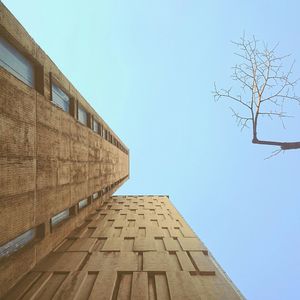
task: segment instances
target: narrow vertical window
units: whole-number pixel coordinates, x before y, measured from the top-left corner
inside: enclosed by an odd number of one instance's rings
[[[78,105],[78,118],[79,122],[85,125],[87,125],[87,113],[84,108],[80,105]]]
[[[93,122],[93,131],[98,133],[99,131],[99,126],[98,122],[94,119]]]
[[[32,63],[22,54],[10,44],[0,36],[0,66],[8,71],[23,82],[31,87],[35,87],[35,78],[34,67]]]
[[[103,136],[103,127],[100,123],[99,125],[99,133],[102,138]]]
[[[52,99],[53,103],[54,103],[65,111],[65,112],[69,112],[70,100],[69,96],[56,85],[57,84],[52,83]]]

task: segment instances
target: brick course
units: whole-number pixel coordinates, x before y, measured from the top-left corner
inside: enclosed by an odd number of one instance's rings
[[[84,222],[87,215],[92,211],[123,182],[129,174],[128,165],[129,156],[86,126],[79,123],[73,110],[73,115],[65,112],[51,102],[51,80],[57,82],[69,95],[74,103],[78,102],[121,143],[117,137],[107,125],[73,86],[51,60],[35,42],[2,3],[0,3],[0,35],[12,44],[41,70],[36,75],[40,86],[35,88],[30,87],[15,77],[6,70],[0,66],[0,247],[28,230],[43,225],[44,230],[42,237],[8,257],[0,258],[0,296],[12,286],[42,258],[46,255],[74,229]],[[61,211],[74,206],[75,212],[71,218],[58,226],[54,231],[50,230],[50,220],[52,216]],[[79,212],[76,207],[77,202],[105,188],[109,188],[106,195],[101,197]]]

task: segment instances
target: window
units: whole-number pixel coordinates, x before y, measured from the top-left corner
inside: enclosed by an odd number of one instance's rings
[[[100,123],[99,125],[99,133],[102,138],[103,136],[103,127]]]
[[[36,236],[36,228],[33,228],[20,235],[19,236],[0,247],[0,257],[7,256],[17,251],[33,240]]]
[[[70,212],[69,208],[67,209],[66,209],[53,216],[51,219],[51,226],[54,226],[60,223],[64,220],[68,218],[69,218],[70,214]]]
[[[0,65],[23,82],[31,87],[35,87],[35,79],[34,66],[28,59],[5,40],[0,36]]]
[[[88,198],[84,199],[80,201],[79,200],[78,207],[80,209],[81,209],[88,205],[88,199],[86,199]]]
[[[93,131],[98,133],[99,131],[99,126],[98,122],[94,119],[93,122]]]
[[[92,195],[93,200],[97,199],[99,195],[99,193],[97,192]]]
[[[52,100],[55,104],[61,108],[66,112],[69,112],[70,100],[69,96],[56,85],[57,84],[52,83]]]
[[[82,106],[78,104],[78,118],[79,122],[85,125],[87,125],[87,113]]]

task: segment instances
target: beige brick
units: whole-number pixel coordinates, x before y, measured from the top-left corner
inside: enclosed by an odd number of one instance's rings
[[[7,197],[12,195],[21,194],[35,190],[35,159],[31,158],[25,158],[21,159],[17,158],[6,158],[0,157],[0,171],[1,169],[0,178],[0,197]]]

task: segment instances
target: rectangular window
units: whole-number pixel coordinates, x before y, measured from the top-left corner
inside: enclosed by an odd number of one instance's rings
[[[99,195],[98,191],[96,194],[95,192],[92,196],[93,200],[97,199]]]
[[[93,131],[98,133],[99,131],[99,126],[98,122],[94,119],[93,122]]]
[[[99,133],[102,138],[103,135],[103,131],[102,133],[103,129],[103,127],[100,123],[99,126]]]
[[[88,198],[84,199],[80,201],[79,200],[78,207],[80,209],[81,209],[88,205],[88,199],[86,199]]]
[[[66,209],[53,216],[51,219],[51,226],[54,226],[60,223],[64,220],[65,220],[70,217],[70,212],[69,208],[67,209]]]
[[[0,37],[0,65],[16,77],[31,87],[35,87],[35,78],[34,67],[32,63],[22,54],[4,39],[5,38]]]
[[[78,106],[78,118],[79,122],[85,125],[87,125],[87,113],[83,107],[79,105]]]
[[[52,100],[55,104],[61,108],[66,112],[69,112],[70,101],[70,97],[56,85],[57,84],[52,83]]]
[[[32,241],[36,236],[36,228],[33,228],[20,235],[19,236],[0,247],[0,257],[7,256],[17,251]]]

